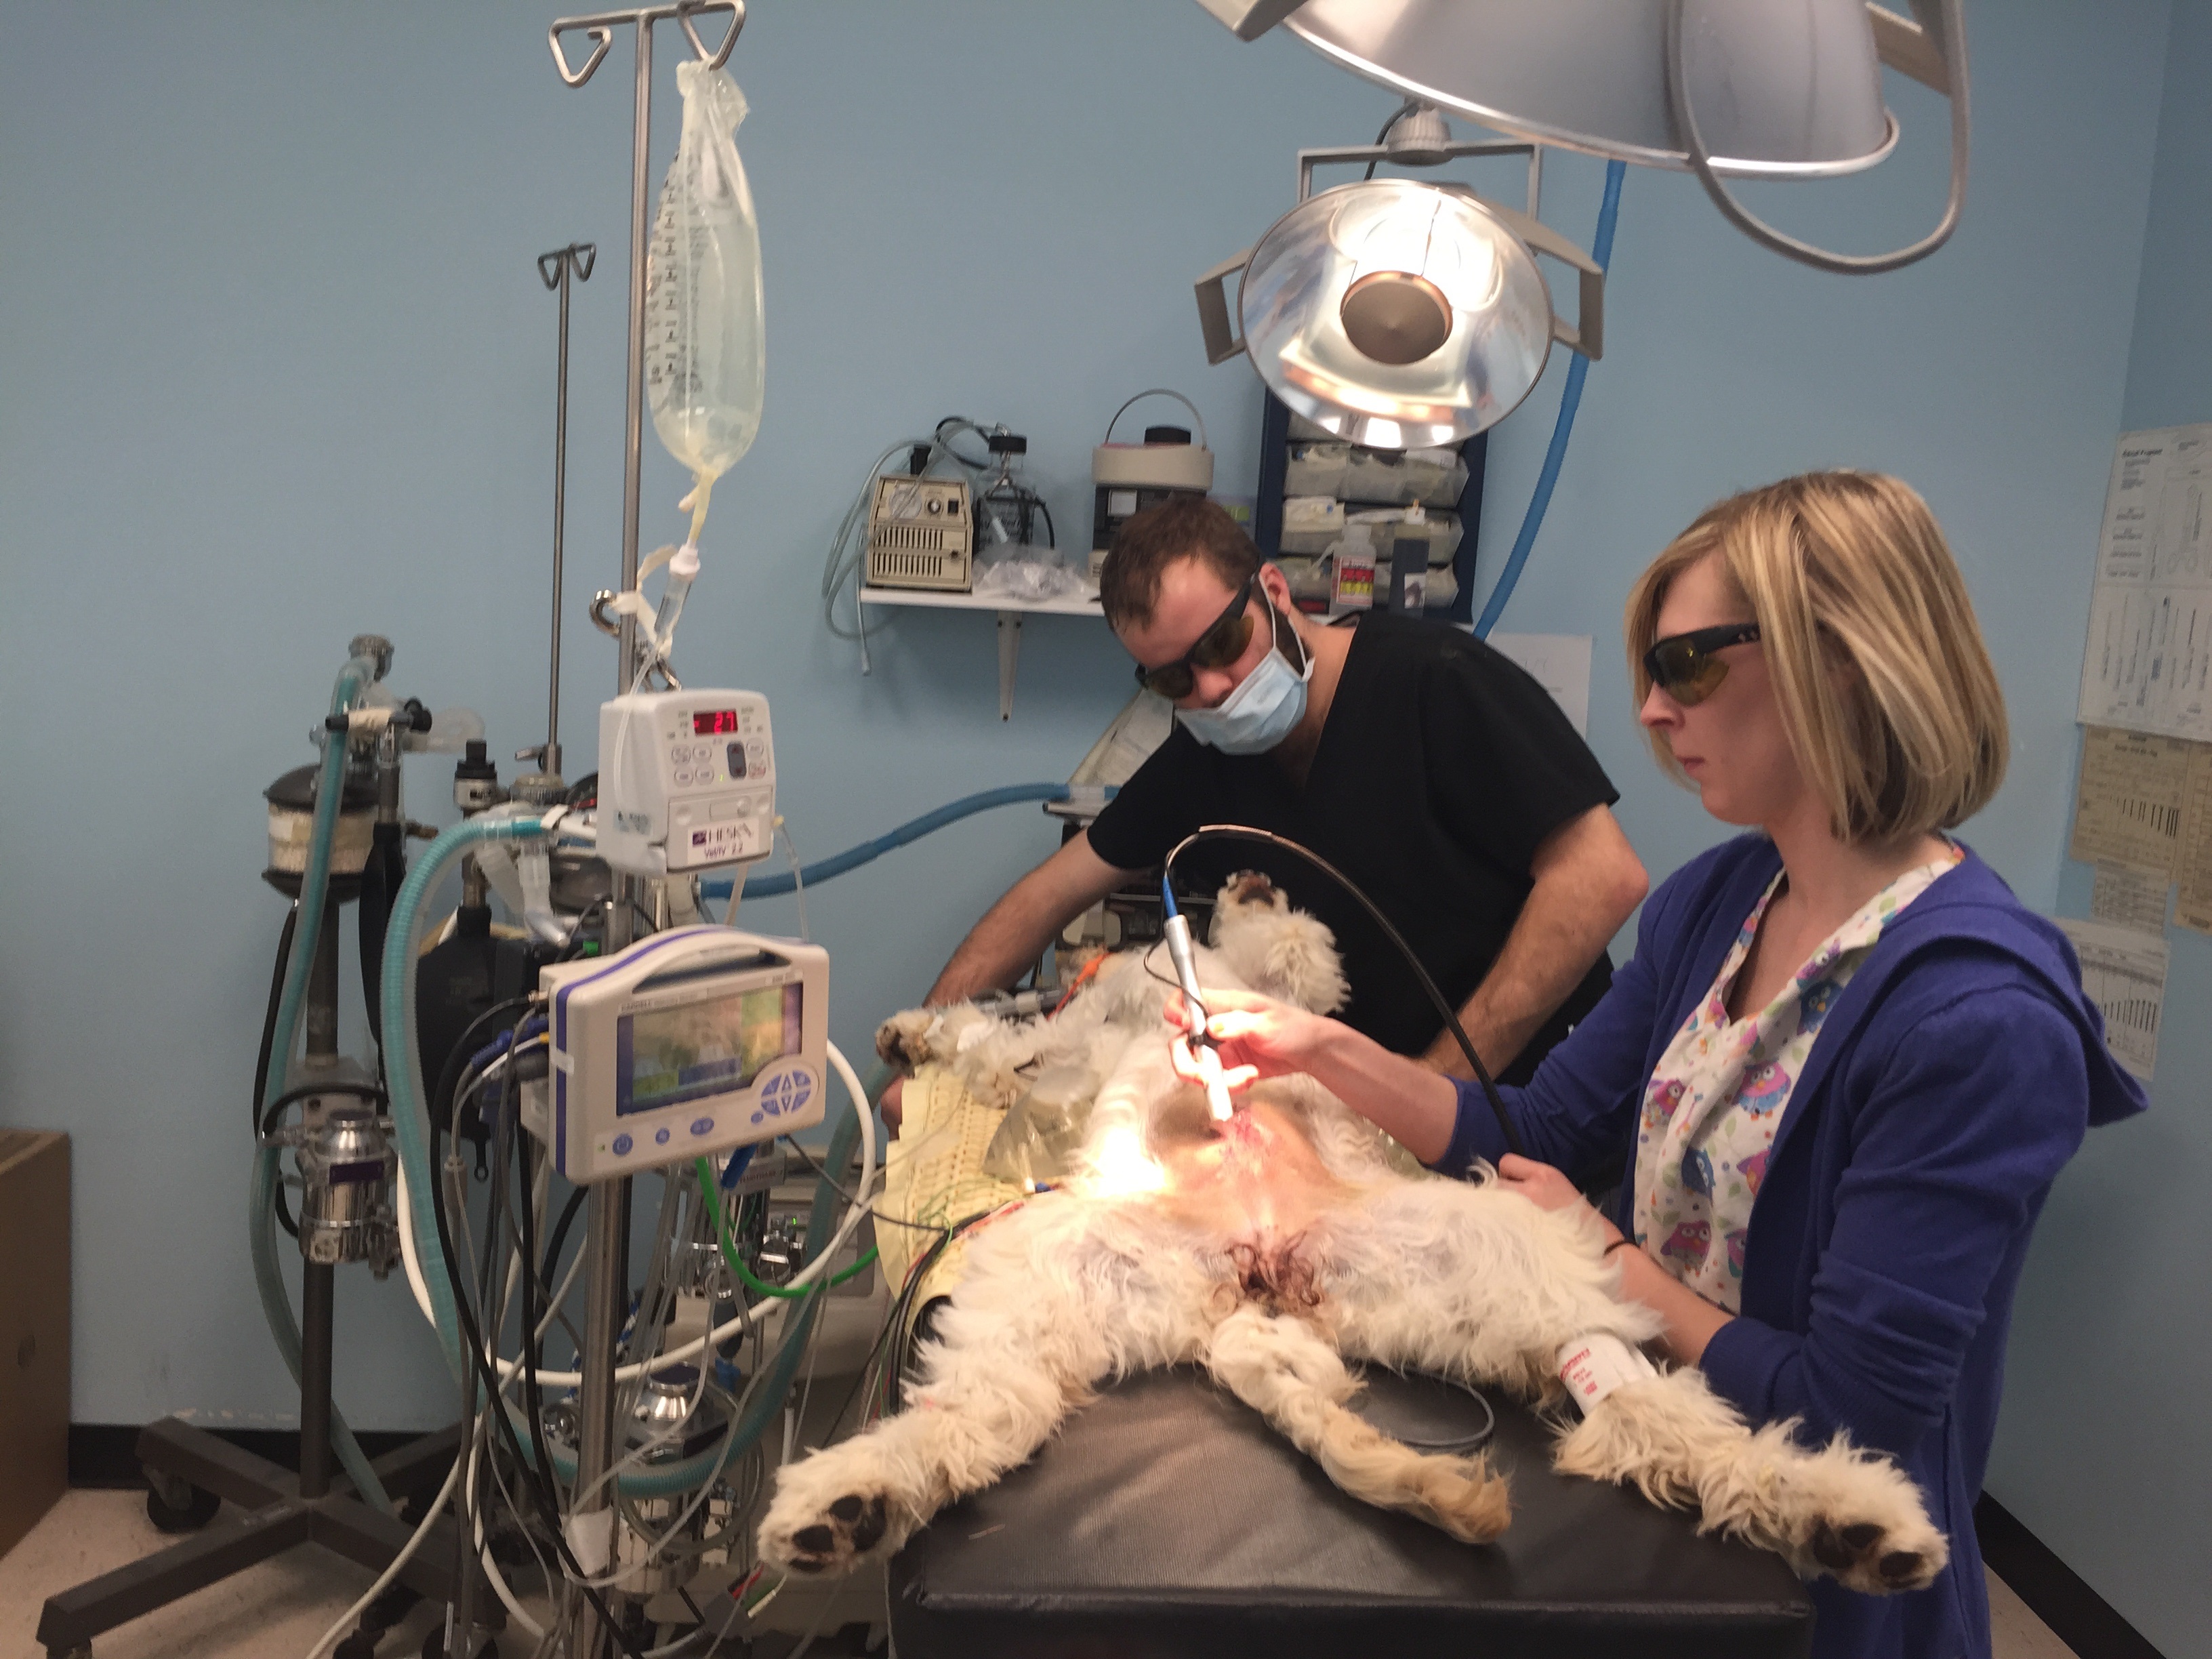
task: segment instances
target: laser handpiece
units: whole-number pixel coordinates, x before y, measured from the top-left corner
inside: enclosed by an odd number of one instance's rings
[[[1176,973],[1190,1012],[1189,1043],[1206,1089],[1212,1115],[1216,1121],[1226,1121],[1233,1115],[1233,1107],[1224,1077],[1215,1042],[1206,1030],[1209,1015],[1200,992],[1188,921],[1179,912],[1167,881],[1162,883],[1164,913],[1164,934]]]

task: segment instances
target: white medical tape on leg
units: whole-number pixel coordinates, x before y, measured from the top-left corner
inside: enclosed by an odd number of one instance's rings
[[[1558,1372],[1584,1416],[1620,1386],[1657,1376],[1657,1370],[1642,1352],[1613,1334],[1592,1332],[1564,1345],[1558,1355]]]

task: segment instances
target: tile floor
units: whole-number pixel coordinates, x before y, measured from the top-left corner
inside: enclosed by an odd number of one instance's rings
[[[374,1575],[319,1550],[302,1550],[261,1565],[175,1605],[118,1628],[96,1644],[96,1659],[298,1659],[368,1586]],[[0,1559],[0,1659],[45,1659],[33,1635],[45,1596],[151,1553],[167,1541],[148,1522],[140,1491],[72,1491],[28,1536]],[[1999,1579],[1990,1578],[1996,1659],[2075,1659],[2070,1650]],[[382,1654],[414,1655],[438,1611],[426,1604],[380,1644]],[[503,1645],[520,1655],[527,1644],[513,1639]]]

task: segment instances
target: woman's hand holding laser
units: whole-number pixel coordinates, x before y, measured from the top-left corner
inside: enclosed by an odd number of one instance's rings
[[[1258,1079],[1308,1072],[1336,1023],[1257,994],[1212,988],[1203,993],[1209,1016],[1205,1030],[1218,1054],[1224,1085],[1233,1092],[1246,1090]],[[1193,1052],[1190,1015],[1185,998],[1179,994],[1170,996],[1164,1012],[1170,1024],[1187,1035],[1172,1049],[1177,1073],[1187,1081],[1203,1084],[1203,1057]]]

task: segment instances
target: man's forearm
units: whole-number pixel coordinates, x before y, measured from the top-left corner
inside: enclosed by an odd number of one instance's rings
[[[1555,831],[1539,849],[1534,869],[1534,883],[1495,963],[1460,1012],[1469,1037],[1492,1076],[1510,1065],[1574,989],[1646,892],[1646,875],[1607,809],[1599,806]],[[1425,1062],[1453,1076],[1473,1076],[1450,1031],[1445,1030],[1424,1055]]]
[[[1028,967],[1036,963],[1064,926],[1102,899],[1130,874],[1100,860],[1090,848],[1087,835],[1079,833],[1009,890],[966,936],[927,995],[927,1006],[940,1006],[1011,987]]]
[[[1012,986],[1029,966],[1038,960],[1061,926],[1053,915],[1035,914],[1010,894],[982,918],[959,945],[924,1000],[927,1006],[943,1006]]]

